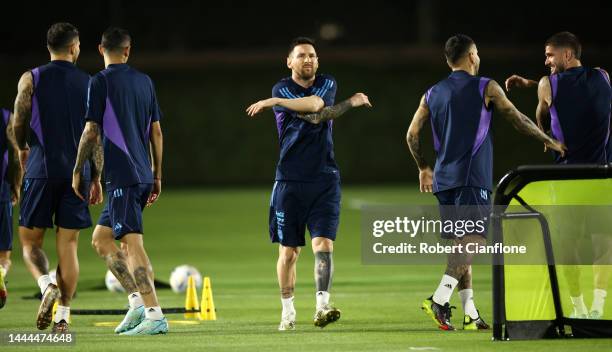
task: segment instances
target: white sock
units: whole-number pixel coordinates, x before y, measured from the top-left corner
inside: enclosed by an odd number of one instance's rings
[[[456,279],[448,275],[444,274],[438,287],[433,295],[433,301],[438,304],[443,305],[449,302],[452,294],[458,282]]]
[[[160,306],[155,306],[157,307],[145,307],[145,317],[146,319],[155,320],[161,320],[164,316],[163,314]]]
[[[67,322],[69,321],[70,311],[70,307],[63,306],[58,304],[54,320],[55,323],[59,323],[62,319],[63,320]]]
[[[329,304],[330,297],[330,293],[326,291],[317,291],[316,294],[316,306],[317,310],[324,306],[325,305]]]
[[[293,314],[295,314],[294,302],[294,298],[293,296],[289,298],[282,298],[281,296],[282,310],[282,316],[284,317]]]
[[[463,309],[465,314],[471,316],[469,317],[476,320],[479,316],[478,312],[476,309],[473,298],[473,289],[465,289],[458,291],[458,293],[461,299]]]
[[[570,297],[572,303],[574,307],[574,310],[575,314],[580,315],[584,315],[588,314],[588,312],[585,304],[583,299],[583,295],[581,295],[577,297]]]
[[[2,277],[6,277],[7,270],[4,266],[0,265],[0,273]]]
[[[141,296],[139,292],[133,292],[128,295],[129,305],[130,309],[134,309],[144,305],[144,303]]]
[[[604,307],[605,299],[607,295],[607,291],[602,289],[594,289],[592,306],[591,307],[591,311],[597,311],[603,315],[603,311]]]
[[[45,295],[44,294],[47,288],[51,283],[52,285],[52,281],[49,275],[43,275],[38,278],[38,286],[39,284],[41,294]]]

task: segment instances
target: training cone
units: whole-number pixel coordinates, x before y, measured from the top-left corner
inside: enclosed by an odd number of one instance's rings
[[[185,305],[185,309],[187,312],[183,315],[187,319],[201,319],[200,312],[189,312],[194,310],[199,311],[200,310],[194,278],[191,275],[188,279],[188,283],[186,293]]]
[[[211,284],[209,277],[205,277],[204,280],[202,298],[201,307],[201,320],[215,320],[217,319],[216,315],[216,311],[213,299]]]

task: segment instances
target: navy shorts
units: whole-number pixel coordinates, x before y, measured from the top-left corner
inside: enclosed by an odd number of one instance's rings
[[[81,194],[87,199],[84,201],[78,198],[72,188],[72,182],[68,179],[25,179],[23,184],[22,193],[22,199],[20,203],[20,208],[19,225],[29,228],[37,227],[40,228],[54,228],[53,224],[60,227],[68,229],[82,229],[90,227],[92,224],[88,207],[89,189],[90,184],[89,181],[82,182],[81,187]]]
[[[13,231],[12,206],[11,201],[1,201],[0,204],[0,251],[7,251],[12,249]]]
[[[454,230],[453,232],[442,231],[441,238],[451,239],[460,237],[466,234],[479,234],[486,238],[490,215],[492,210],[491,201],[491,192],[485,189],[474,187],[459,187],[453,189],[442,191],[435,194],[439,202],[440,215],[443,225],[447,221],[452,221]]]
[[[273,242],[289,247],[305,246],[305,230],[307,226],[311,237],[322,237],[335,240],[339,222],[341,193],[339,180],[318,182],[301,182],[279,181],[275,182],[270,201],[269,226],[270,237]]]
[[[152,184],[137,184],[131,186],[113,189],[107,192],[107,201],[97,224],[111,228],[115,239],[120,240],[125,234],[134,233],[143,234],[143,230],[142,213],[152,189]]]

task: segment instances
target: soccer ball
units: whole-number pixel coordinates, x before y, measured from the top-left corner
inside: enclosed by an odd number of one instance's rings
[[[188,265],[182,265],[175,268],[172,272],[170,276],[170,285],[172,289],[176,293],[182,293],[186,291],[188,283],[188,278],[193,275],[195,283],[197,288],[202,288],[202,277],[199,271],[195,267]]]
[[[109,269],[106,273],[105,278],[105,284],[108,290],[112,292],[117,292],[121,293],[126,291],[110,270]]]
[[[50,273],[48,274],[50,278],[52,283],[57,286],[57,278],[56,271],[55,269],[48,272]]]

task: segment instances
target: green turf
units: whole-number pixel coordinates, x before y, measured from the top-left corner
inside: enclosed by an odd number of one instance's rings
[[[93,327],[94,322],[119,320],[118,316],[73,316],[72,329],[78,334],[76,346],[67,349],[90,351],[208,350],[273,351],[376,351],[388,350],[407,351],[428,347],[449,351],[527,351],[548,348],[555,351],[596,350],[610,349],[610,340],[571,340],[491,342],[491,332],[440,332],[419,309],[420,302],[431,293],[438,283],[443,268],[430,266],[363,266],[360,261],[360,214],[357,206],[368,202],[413,204],[434,202],[432,195],[419,195],[413,187],[352,188],[344,188],[341,224],[335,252],[335,276],[332,299],[343,312],[341,321],[322,330],[314,327],[311,321],[314,303],[312,269],[313,257],[307,247],[300,258],[296,296],[298,319],[297,331],[280,333],[276,330],[280,315],[280,305],[275,273],[276,247],[268,243],[267,225],[269,189],[164,191],[158,204],[145,211],[145,244],[158,277],[166,282],[172,268],[181,264],[196,265],[203,274],[211,277],[218,319],[189,326],[171,325],[171,332],[165,336],[130,338],[115,336],[109,327]],[[0,313],[0,331],[34,331],[37,301],[20,299],[37,291],[36,284],[24,267],[17,240],[9,280],[10,295],[7,305]],[[77,297],[73,302],[73,308],[123,308],[127,302],[125,296],[98,289],[103,283],[105,267],[89,245],[91,230],[82,231],[80,242],[81,277]],[[474,269],[476,303],[485,319],[491,320],[490,267],[480,266]],[[168,290],[159,290],[162,307],[181,307],[185,296],[175,294]],[[46,247],[53,267],[56,262],[54,252],[53,233],[48,233]],[[452,319],[459,325],[462,312],[459,308]],[[452,303],[460,307],[460,303],[455,294]],[[182,319],[182,315],[170,315],[169,319]],[[52,350],[56,348],[44,346],[40,350]],[[97,217],[99,207],[92,212]]]

